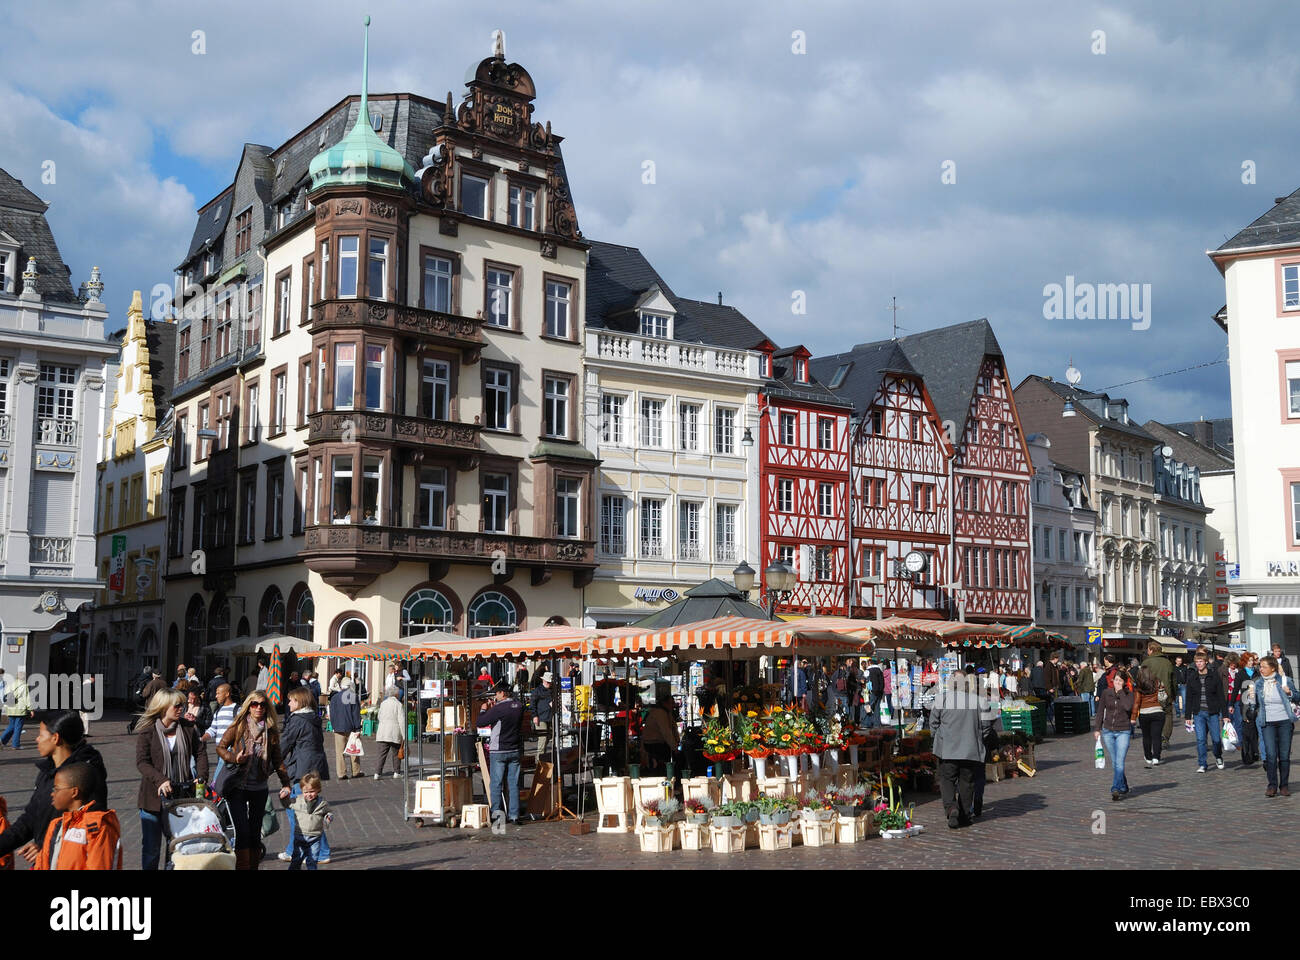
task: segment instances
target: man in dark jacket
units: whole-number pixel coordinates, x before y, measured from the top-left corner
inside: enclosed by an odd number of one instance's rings
[[[942,802],[949,827],[955,828],[969,824],[973,813],[976,768],[984,763],[987,742],[992,734],[994,713],[980,710],[978,678],[953,674],[936,692],[935,704],[929,715],[929,725],[933,735],[933,752],[939,761],[938,774]]]
[[[499,813],[508,818],[510,823],[518,824],[520,816],[520,789],[522,704],[510,697],[509,687],[503,682],[498,682],[493,689],[494,700],[491,704],[485,703],[477,721],[477,727],[488,727],[491,731],[489,740],[490,800],[493,824],[500,823]],[[503,785],[508,803],[502,804]]]
[[[884,674],[878,663],[874,659],[869,662],[869,666],[866,672],[867,683],[869,688],[868,699],[870,709],[866,723],[867,726],[880,726],[879,709],[884,690]]]
[[[349,779],[349,769],[352,778],[362,777],[361,765],[358,757],[345,755],[344,751],[350,734],[361,730],[360,703],[350,677],[342,676],[339,689],[331,695],[329,707],[330,722],[333,733],[337,767],[340,781]]]
[[[1287,677],[1294,679],[1294,675],[1292,669],[1289,659],[1283,652],[1282,645],[1275,642],[1272,646],[1272,654],[1278,663],[1279,671]]]
[[[169,689],[168,685],[162,678],[160,672],[155,668],[151,673],[151,680],[143,687],[142,694],[143,703],[146,708],[155,693]]]
[[[0,856],[17,852],[31,863],[35,862],[39,846],[43,842],[50,822],[59,816],[52,804],[52,800],[56,763],[53,755],[45,755],[36,761],[37,774],[33,791],[24,810],[0,836]],[[101,754],[82,737],[71,747],[71,751],[64,763],[87,763],[98,775],[98,786],[92,795],[97,810],[108,810],[106,769]],[[38,726],[37,749],[42,750],[42,742],[50,733],[50,728],[58,714],[51,712],[37,715]],[[72,733],[83,730],[78,718]]]
[[[1176,691],[1173,666],[1163,654],[1160,642],[1153,640],[1147,644],[1147,657],[1140,666],[1148,668],[1151,672],[1164,686],[1166,699],[1163,705],[1165,716],[1162,735],[1164,745],[1168,745],[1172,733],[1174,710],[1174,703]]]
[[[1198,773],[1205,772],[1207,764],[1207,740],[1212,742],[1217,769],[1223,769],[1221,723],[1224,707],[1224,689],[1218,671],[1210,666],[1207,650],[1199,647],[1194,656],[1194,670],[1189,674],[1184,716],[1189,731],[1194,730],[1197,737]]]
[[[228,683],[226,676],[226,667],[223,665],[218,665],[214,670],[213,675],[206,686],[205,691],[205,700],[211,703],[215,702],[216,698],[215,692],[217,687],[224,683]]]

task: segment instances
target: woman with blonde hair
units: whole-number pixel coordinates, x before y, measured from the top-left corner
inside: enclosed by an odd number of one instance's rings
[[[283,762],[274,711],[264,690],[257,690],[246,697],[234,721],[224,734],[217,748],[218,755],[231,770],[223,794],[229,806],[236,833],[236,870],[254,870],[258,869],[261,825],[267,801],[269,777],[273,771],[281,782],[280,798],[287,798],[290,793],[290,779]]]
[[[198,779],[207,779],[209,766],[206,749],[193,722],[184,717],[187,696],[178,689],[163,689],[154,694],[133,729],[137,737],[135,762],[142,777],[137,800],[141,818],[142,870],[156,870],[159,864],[162,835],[162,800],[173,796],[179,785]]]

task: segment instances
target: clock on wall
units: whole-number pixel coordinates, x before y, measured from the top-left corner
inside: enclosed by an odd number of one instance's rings
[[[924,571],[928,565],[928,560],[925,554],[915,550],[909,552],[904,559],[904,566],[909,573],[916,574]]]

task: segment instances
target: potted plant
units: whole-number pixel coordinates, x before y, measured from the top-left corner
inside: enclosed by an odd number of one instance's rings
[[[660,827],[669,825],[674,819],[680,808],[680,804],[675,798],[661,799],[646,800],[642,805],[646,825],[652,827]]]
[[[707,824],[710,818],[710,813],[716,806],[710,798],[692,798],[687,800],[684,805],[685,811],[685,818],[687,822],[699,825]]]
[[[834,797],[830,794],[810,791],[805,793],[802,799],[802,808],[804,819],[808,819],[820,821],[830,821],[835,815],[835,808]]]
[[[712,809],[711,822],[713,826],[732,828],[743,825],[743,808],[749,804],[734,801],[717,805]]]
[[[888,804],[882,796],[874,809],[877,824],[881,837],[886,839],[908,837],[920,832],[924,829],[913,822],[914,805],[904,807],[901,800],[901,793],[896,797],[892,777],[887,778]]]
[[[783,825],[790,823],[792,813],[792,805],[797,802],[790,798],[761,796],[752,804],[757,808],[760,823],[766,825],[770,824]]]
[[[849,787],[842,787],[835,789],[832,795],[835,808],[842,818],[853,818],[861,813],[866,799],[866,789],[860,785],[854,785]]]

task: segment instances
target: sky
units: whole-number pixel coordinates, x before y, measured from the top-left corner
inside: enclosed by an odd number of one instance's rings
[[[1135,4],[929,1],[925,3],[585,0],[461,5],[375,0],[364,6],[320,0],[314,3],[76,2],[30,5],[1,35],[0,165],[52,205],[47,215],[76,285],[101,266],[109,308],[122,326],[132,290],[170,283],[195,227],[195,211],[231,181],[245,141],[277,146],[360,85],[362,16],[371,15],[370,90],[460,98],[466,70],[490,53],[492,30],[505,30],[507,57],[526,66],[538,88],[535,117],[560,134],[583,236],[640,247],[678,295],[732,303],[782,346],[802,343],[819,356],[891,335],[893,297],[903,334],[987,316],[1004,348],[1013,385],[1031,372],[1061,378],[1071,360],[1088,388],[1128,397],[1135,418],[1173,421],[1230,415],[1225,335],[1210,319],[1225,301],[1223,278],[1205,255],[1300,185],[1296,34],[1300,13],[1288,0],[1241,5],[1184,0]],[[1136,284],[1128,316],[1096,319],[1050,310],[1051,284]]]

